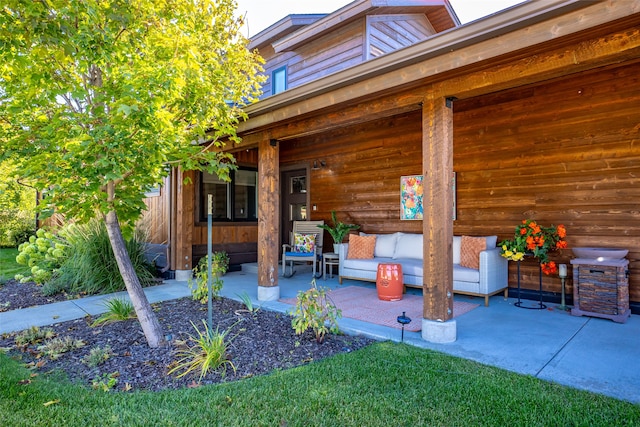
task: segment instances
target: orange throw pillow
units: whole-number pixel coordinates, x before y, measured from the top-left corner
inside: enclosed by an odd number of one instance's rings
[[[460,266],[476,269],[479,269],[479,258],[480,252],[486,249],[486,239],[483,237],[472,237],[463,235],[461,239]]]
[[[348,259],[372,259],[374,255],[374,251],[376,242],[376,236],[359,236],[355,234],[349,235],[349,240]]]

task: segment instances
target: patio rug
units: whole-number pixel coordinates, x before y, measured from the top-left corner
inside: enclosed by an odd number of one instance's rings
[[[423,297],[418,295],[404,294],[401,301],[385,301],[378,299],[376,288],[371,288],[356,286],[348,286],[327,292],[333,302],[342,312],[342,317],[350,318],[380,325],[401,329],[401,325],[397,322],[397,318],[404,311],[408,317],[413,321],[404,327],[406,331],[421,331],[423,302]],[[479,306],[479,304],[460,301],[454,301],[453,311],[454,317],[464,314]],[[279,301],[292,305],[296,305],[296,298],[286,298]]]

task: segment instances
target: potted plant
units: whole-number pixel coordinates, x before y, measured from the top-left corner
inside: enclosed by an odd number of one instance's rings
[[[520,261],[527,255],[531,255],[539,260],[543,273],[548,275],[557,273],[557,266],[555,262],[549,260],[549,252],[567,247],[566,236],[566,229],[564,225],[546,227],[542,227],[535,220],[525,219],[515,229],[514,239],[508,240],[504,240],[498,245],[502,248],[501,255],[509,260]]]
[[[338,254],[338,249],[337,245],[341,244],[345,236],[352,230],[356,230],[360,228],[360,225],[351,224],[347,224],[337,220],[336,214],[335,210],[331,212],[332,221],[332,225],[325,224],[317,226],[329,232],[334,242],[334,252]]]

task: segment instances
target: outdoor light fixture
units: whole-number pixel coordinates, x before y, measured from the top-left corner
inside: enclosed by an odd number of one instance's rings
[[[313,161],[312,170],[318,170],[325,167],[326,166],[326,162],[323,160],[315,160]]]
[[[565,264],[559,264],[558,267],[558,273],[561,280],[562,286],[561,291],[561,305],[557,307],[562,310],[568,310],[568,308],[565,303],[565,281],[567,277],[567,265]]]
[[[401,342],[403,342],[404,336],[404,329],[405,325],[410,323],[412,319],[406,316],[406,312],[403,311],[402,315],[397,317],[397,322],[401,324],[402,326]]]

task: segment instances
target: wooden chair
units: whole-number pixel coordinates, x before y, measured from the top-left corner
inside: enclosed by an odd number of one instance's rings
[[[313,266],[313,276],[318,278],[321,273],[322,247],[324,230],[317,226],[323,225],[325,221],[294,221],[293,226],[293,230],[290,237],[290,244],[283,244],[282,261],[282,273],[285,278],[291,277],[295,272],[293,266],[295,262],[311,262]],[[303,245],[296,246],[296,235],[299,235],[298,239],[301,240],[308,239],[310,235],[314,235],[313,242],[313,250],[306,251],[302,250]],[[290,273],[287,275],[287,262],[289,266]]]

